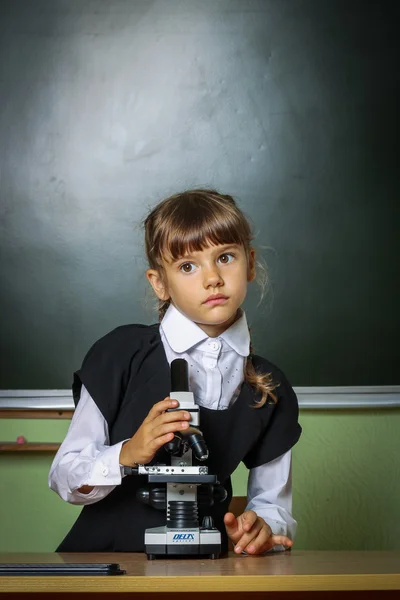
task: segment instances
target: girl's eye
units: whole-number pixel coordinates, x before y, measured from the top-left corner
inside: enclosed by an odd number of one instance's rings
[[[228,264],[232,261],[234,257],[233,255],[229,253],[225,253],[220,256],[218,260],[223,264]]]
[[[192,263],[190,263],[188,262],[181,265],[179,268],[183,273],[191,273],[194,271],[195,267],[196,266]]]

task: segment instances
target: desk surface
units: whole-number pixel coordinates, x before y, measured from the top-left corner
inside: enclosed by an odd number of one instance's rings
[[[238,556],[233,554],[216,560],[192,559],[179,560],[175,559],[148,561],[144,554],[129,553],[45,554],[0,554],[0,563],[37,562],[108,562],[119,563],[127,575],[106,577],[86,576],[72,577],[58,576],[26,577],[2,576],[0,582],[1,592],[32,592],[45,591],[69,592],[73,591],[88,592],[98,592],[101,585],[101,592],[179,592],[184,588],[204,592],[236,592],[357,590],[400,590],[400,551],[365,552],[295,551],[273,554],[262,557]]]

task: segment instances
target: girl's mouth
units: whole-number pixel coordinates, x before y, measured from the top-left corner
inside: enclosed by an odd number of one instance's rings
[[[224,304],[228,299],[228,297],[221,294],[215,294],[208,297],[204,304],[209,305],[217,305]]]

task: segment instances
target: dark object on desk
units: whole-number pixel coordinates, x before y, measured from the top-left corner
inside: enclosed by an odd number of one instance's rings
[[[31,575],[36,576],[51,575],[49,576],[59,575],[63,576],[68,575],[76,576],[89,575],[121,575],[127,572],[120,569],[120,565],[115,563],[75,563],[16,563],[12,564],[2,563],[0,566],[0,575],[9,575],[20,576]]]

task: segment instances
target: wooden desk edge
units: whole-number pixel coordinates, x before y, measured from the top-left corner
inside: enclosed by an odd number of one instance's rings
[[[16,577],[12,576],[2,576],[0,580],[0,593],[21,592],[99,592],[99,584],[102,592],[180,592],[184,589],[196,590],[196,592],[269,592],[314,591],[357,591],[400,590],[400,573],[398,574],[373,574],[299,575],[231,576],[157,576],[149,577],[125,575],[97,577],[89,576],[45,576],[41,577],[35,576]]]

